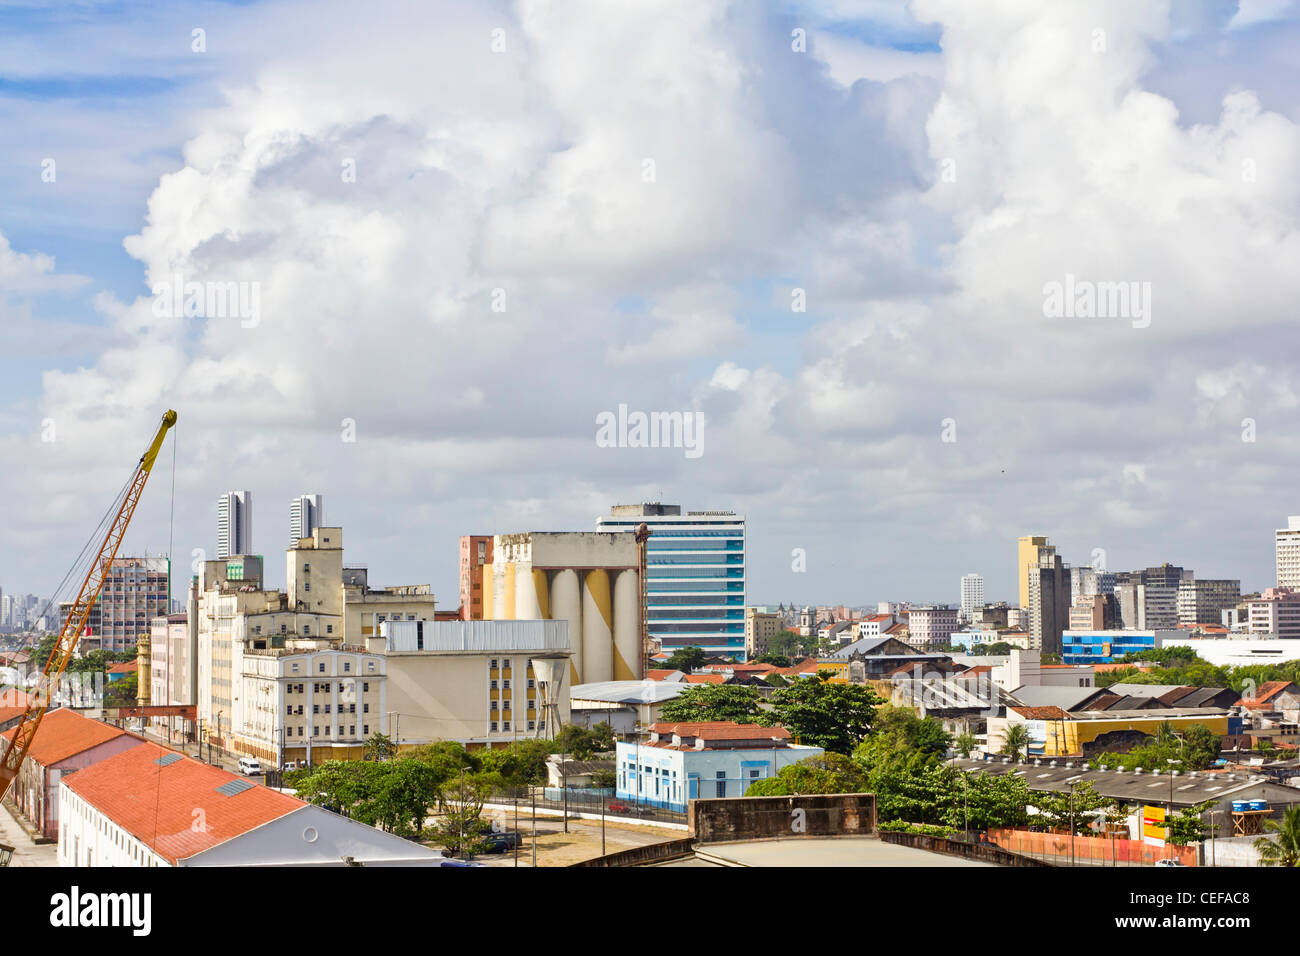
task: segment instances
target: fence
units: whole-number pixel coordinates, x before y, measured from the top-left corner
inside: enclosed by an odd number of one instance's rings
[[[1069,832],[1039,832],[1017,829],[989,829],[988,841],[1008,851],[1066,866],[1071,865],[1071,860],[1081,866],[1153,866],[1159,860],[1172,858],[1185,867],[1199,866],[1199,850],[1197,846],[1152,846],[1141,841],[1125,838],[1075,835],[1072,842]]]
[[[533,790],[537,808],[563,812],[567,808],[569,813],[601,814],[602,810],[609,819],[627,818],[650,822],[657,822],[686,825],[688,814],[664,808],[652,807],[643,804],[638,806],[634,801],[609,797],[602,798],[601,791],[572,788],[568,790],[566,803],[564,791],[559,788],[539,788]],[[489,802],[512,805],[518,799],[521,812],[534,804],[528,788],[507,788],[496,792]]]

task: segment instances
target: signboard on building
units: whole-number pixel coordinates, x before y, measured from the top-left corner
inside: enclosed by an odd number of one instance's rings
[[[1164,846],[1166,842],[1166,808],[1148,805],[1143,807],[1143,840],[1146,844],[1156,846]]]
[[[231,581],[240,581],[244,579],[244,565],[242,560],[236,561],[227,561],[226,578]]]

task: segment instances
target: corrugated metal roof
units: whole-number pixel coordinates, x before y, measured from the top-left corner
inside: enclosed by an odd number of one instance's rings
[[[675,698],[691,686],[685,683],[648,680],[642,680],[594,682],[572,686],[569,693],[570,701],[587,700],[614,703],[658,703]]]
[[[494,621],[471,620],[467,621],[402,621],[384,622],[380,626],[388,652],[476,652],[547,651],[564,652],[570,650],[567,620],[516,620]]]

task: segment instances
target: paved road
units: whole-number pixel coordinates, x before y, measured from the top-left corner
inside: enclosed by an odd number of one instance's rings
[[[38,845],[33,842],[22,827],[17,824],[11,815],[7,806],[1,806],[0,811],[0,842],[15,847],[15,853],[10,867],[50,867],[57,866],[57,845],[53,843]]]

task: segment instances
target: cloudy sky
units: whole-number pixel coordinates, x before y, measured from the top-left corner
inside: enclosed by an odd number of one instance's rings
[[[253,490],[256,544],[280,584],[291,496],[315,491],[376,584],[429,583],[454,608],[459,534],[590,529],[612,503],[656,499],[748,516],[751,602],[957,601],[960,574],[982,572],[990,599],[1015,597],[1015,537],[1046,533],[1078,565],[1101,549],[1111,570],[1169,561],[1255,589],[1273,584],[1272,531],[1300,508],[1296,481],[1300,278],[1300,3],[1278,0],[1042,0],[501,2],[122,2],[9,0],[0,15],[0,346],[0,588],[50,593],[169,407],[177,409],[174,554],[183,575],[195,550],[216,551],[215,498],[229,488]],[[618,409],[703,413],[703,449],[600,447],[595,419]],[[1133,282],[1143,314],[1049,315],[1047,289]],[[129,553],[168,551],[172,471],[169,445],[125,544]],[[166,307],[174,281],[238,285],[258,308],[188,316]]]

